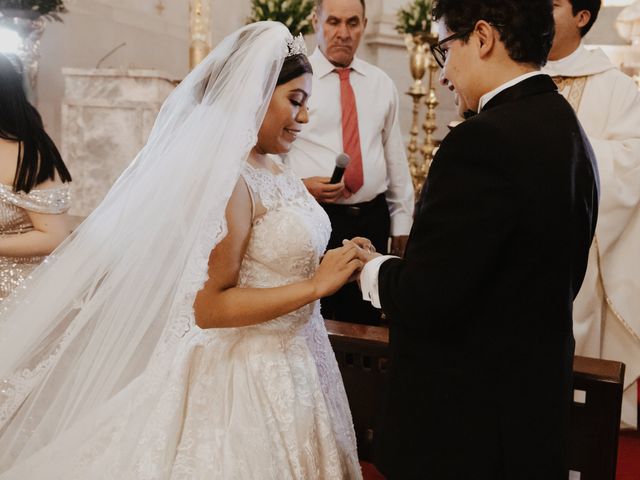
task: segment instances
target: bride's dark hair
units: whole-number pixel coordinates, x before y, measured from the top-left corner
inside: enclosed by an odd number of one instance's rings
[[[276,85],[280,85],[288,82],[293,79],[301,76],[306,73],[312,74],[313,72],[312,67],[306,55],[301,53],[294,55],[285,58],[284,62],[278,77]]]
[[[198,103],[203,101],[210,86],[222,77],[229,74],[227,67],[228,62],[247,40],[251,38],[251,35],[243,32],[239,36],[227,60],[216,65],[209,74],[200,83],[200,87],[196,89],[197,94],[195,96]],[[277,79],[276,86],[286,83],[306,73],[313,74],[312,67],[306,55],[302,53],[299,53],[285,58]]]

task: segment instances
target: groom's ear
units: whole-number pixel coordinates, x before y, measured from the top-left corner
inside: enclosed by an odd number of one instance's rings
[[[476,23],[476,27],[474,31],[478,44],[478,51],[481,59],[486,59],[487,56],[491,54],[494,49],[497,39],[494,35],[499,34],[486,20],[481,20]]]

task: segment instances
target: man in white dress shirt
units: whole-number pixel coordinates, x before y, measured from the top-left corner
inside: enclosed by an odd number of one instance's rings
[[[574,334],[576,341],[576,354],[621,361],[626,364],[622,419],[623,426],[637,428],[637,380],[640,375],[640,236],[640,91],[632,79],[617,69],[600,49],[588,50],[582,45],[582,38],[595,22],[600,6],[600,0],[555,0],[554,7],[556,34],[547,65],[543,71],[553,77],[562,93],[575,110],[594,150],[600,173],[601,185],[600,211],[595,240],[590,250],[588,267],[583,285],[574,303]]]
[[[313,21],[318,47],[309,58],[314,69],[313,94],[309,101],[310,119],[285,160],[303,180],[308,190],[326,210],[331,220],[333,232],[328,248],[341,245],[342,240],[358,236],[370,238],[378,251],[386,252],[389,237],[391,237],[391,252],[402,256],[412,222],[414,195],[398,120],[398,93],[390,77],[378,68],[356,57],[355,53],[367,23],[364,0],[317,0]],[[379,323],[379,312],[363,301],[356,284],[349,284],[333,296],[322,300],[322,311],[325,318],[375,325]],[[329,181],[336,164],[336,156],[345,152],[351,159],[342,181],[332,185]]]

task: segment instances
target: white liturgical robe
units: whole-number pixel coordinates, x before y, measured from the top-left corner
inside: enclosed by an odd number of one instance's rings
[[[622,416],[623,426],[637,426],[637,392],[636,383],[640,374],[640,91],[632,79],[618,70],[600,49],[590,51],[581,45],[575,52],[561,60],[548,62],[543,71],[555,78],[561,92],[573,107],[594,149],[599,170],[601,185],[599,213],[595,239],[590,251],[588,267],[583,285],[574,303],[574,331],[577,355],[622,361],[626,364],[625,387]]]

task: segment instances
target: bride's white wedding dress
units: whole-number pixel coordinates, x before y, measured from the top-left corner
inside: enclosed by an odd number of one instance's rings
[[[350,412],[340,374],[319,309],[319,302],[314,302],[294,312],[255,326],[204,331],[194,336],[175,374],[176,390],[189,392],[184,408],[185,415],[171,478],[270,479],[354,479],[361,478]],[[254,221],[248,248],[240,269],[239,287],[274,288],[313,276],[330,235],[330,225],[325,213],[308,193],[300,180],[288,169],[277,175],[247,165],[242,174],[253,195],[258,210],[265,209]]]
[[[150,398],[145,395],[145,379],[141,378],[103,408],[89,424],[84,422],[43,452],[25,464],[0,475],[1,479],[135,479],[304,480],[361,479],[350,410],[339,371],[319,309],[319,302],[315,302],[279,318],[255,326],[204,330],[193,327],[182,340],[163,386]],[[286,167],[278,174],[246,164],[241,174],[250,189],[258,216],[254,220],[248,247],[240,269],[239,286],[263,288],[275,287],[309,278],[315,271],[330,235],[329,220],[298,178]],[[137,412],[152,407],[152,412],[145,411],[145,425],[136,425]],[[125,440],[134,430],[138,439],[131,444]]]
[[[246,165],[286,57],[294,50],[292,36],[282,24],[257,21],[226,37],[176,88],[163,105],[147,143],[98,208],[0,306],[0,480],[201,480],[361,479],[350,412],[337,365],[316,303],[269,322],[250,327],[202,330],[194,324],[193,301],[207,279],[209,254],[226,234],[225,208],[237,181],[242,175],[254,196],[255,214],[252,232],[239,277],[241,287],[272,287],[308,278],[315,271],[329,235],[329,221],[298,179],[286,169],[278,174]]]

